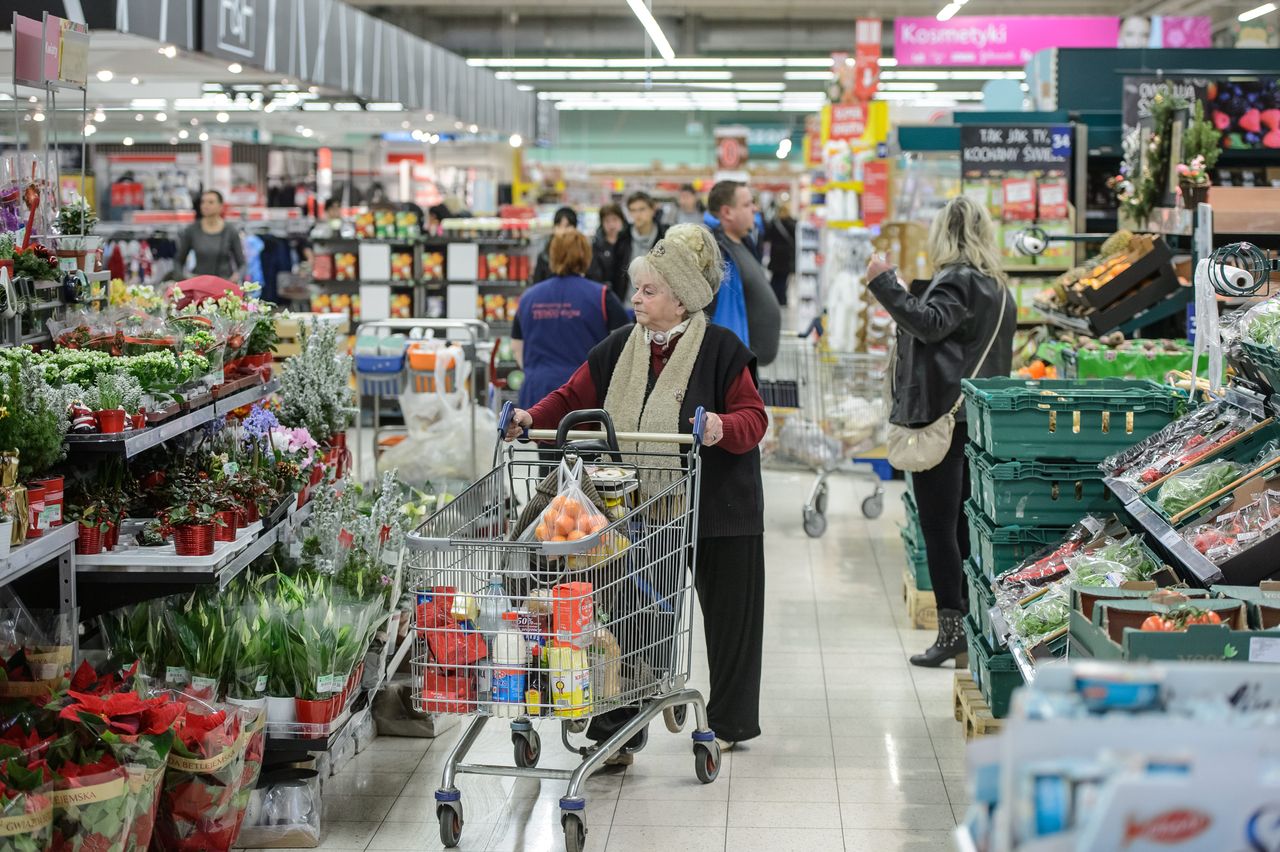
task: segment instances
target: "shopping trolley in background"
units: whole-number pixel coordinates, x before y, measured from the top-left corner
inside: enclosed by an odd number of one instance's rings
[[[887,429],[886,373],[889,355],[881,353],[845,353],[825,349],[821,342],[803,338],[782,338],[776,360],[759,371],[761,396],[769,410],[769,428],[762,446],[762,462],[766,467],[812,470],[817,474],[803,508],[803,528],[811,538],[824,535],[829,491],[827,480],[833,472],[846,469],[873,477],[875,492],[863,499],[861,508],[865,518],[878,518],[882,512],[884,489],[876,472],[858,470],[853,463],[854,456],[883,445]]]
[[[456,846],[464,823],[462,799],[454,778],[462,773],[555,779],[569,782],[559,805],[567,850],[578,852],[585,842],[583,783],[661,713],[674,733],[682,729],[691,704],[697,720],[693,733],[694,771],[707,784],[717,778],[721,757],[700,692],[686,686],[690,671],[702,421],[704,411],[698,410],[694,435],[616,434],[605,411],[574,412],[554,431],[531,431],[529,439],[556,442],[554,451],[532,445],[502,445],[495,454],[495,467],[408,537],[409,572],[418,604],[413,668],[415,705],[419,711],[473,716],[447,760],[436,799],[442,844]],[[494,717],[510,719],[514,767],[462,763],[487,722]],[[583,758],[574,770],[538,769],[542,744],[531,720],[541,715],[559,718],[563,745]],[[606,517],[589,518],[594,511],[558,496],[556,476],[561,460],[582,462],[589,477],[586,503],[605,506]],[[622,708],[635,708],[638,713],[603,743],[577,747],[569,736],[584,731],[591,717]],[[620,451],[618,441],[670,444],[671,454]],[[573,432],[573,425],[601,423],[606,432]],[[498,422],[504,434],[514,408],[507,403]]]

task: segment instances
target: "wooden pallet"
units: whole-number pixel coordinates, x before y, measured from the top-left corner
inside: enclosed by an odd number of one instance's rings
[[[916,588],[914,576],[909,569],[904,573],[903,590],[903,596],[907,609],[908,621],[914,629],[937,629],[937,614],[935,598],[933,591],[920,590]]]
[[[974,681],[968,669],[957,671],[954,677],[953,698],[955,719],[963,723],[967,740],[977,737],[1001,732],[1003,720],[994,718],[978,686]]]

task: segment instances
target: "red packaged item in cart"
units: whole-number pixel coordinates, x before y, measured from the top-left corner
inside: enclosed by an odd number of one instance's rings
[[[447,669],[470,665],[486,657],[488,652],[487,645],[483,634],[472,630],[465,630],[451,615],[452,595],[442,595],[431,600],[418,602],[418,628],[423,631],[434,662]]]
[[[553,627],[556,640],[560,644],[579,649],[585,647],[584,641],[594,615],[594,610],[592,597],[593,587],[590,582],[570,582],[557,585],[552,589],[553,597]]]
[[[474,679],[466,672],[452,674],[437,666],[426,666],[422,694],[423,708],[424,712],[447,713],[466,713],[471,711],[475,702]]]

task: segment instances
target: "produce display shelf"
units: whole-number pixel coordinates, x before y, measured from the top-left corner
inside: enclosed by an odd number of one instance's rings
[[[91,556],[78,556],[76,566],[77,574],[107,576],[124,582],[217,584],[220,589],[224,588],[250,564],[276,544],[286,539],[310,514],[311,508],[309,504],[291,512],[287,520],[263,531],[262,520],[241,531],[234,542],[215,542],[214,554],[203,557],[178,557],[172,545],[148,548],[127,548]]]
[[[78,535],[77,524],[65,524],[45,532],[40,538],[28,539],[25,543],[11,550],[9,557],[0,560],[0,584],[8,583],[19,578],[32,569],[43,564],[69,548],[73,547]]]
[[[1157,512],[1140,500],[1127,506],[1128,513],[1143,529],[1169,559],[1184,579],[1194,582],[1206,588],[1214,584],[1235,583],[1235,579],[1225,577],[1221,568],[1215,564],[1185,541],[1180,533],[1176,530]]]
[[[482,238],[460,237],[456,238],[432,236],[423,240],[424,245],[442,246],[451,243],[477,243],[482,245],[503,246],[526,246],[530,244],[530,240],[526,238],[498,237],[490,238]]]
[[[66,436],[65,442],[69,451],[123,453],[125,458],[131,458],[209,422],[241,406],[255,402],[275,392],[279,386],[277,379],[247,389],[173,419],[146,428],[111,434],[72,434]]]
[[[415,245],[423,242],[421,237],[390,238],[351,237],[341,236],[331,236],[327,237],[312,237],[310,242],[317,243],[362,244],[403,246]]]

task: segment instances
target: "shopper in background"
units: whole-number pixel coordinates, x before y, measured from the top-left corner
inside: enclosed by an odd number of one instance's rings
[[[627,198],[627,211],[631,219],[630,236],[630,253],[624,264],[629,265],[631,258],[638,257],[648,253],[665,234],[668,228],[657,221],[657,203],[644,191],[636,191]],[[624,300],[628,302],[634,289],[628,282],[628,291]]]
[[[795,244],[796,222],[791,214],[789,204],[784,201],[779,206],[775,215],[766,229],[765,237],[770,253],[769,268],[771,279],[771,286],[779,304],[785,306],[787,302],[788,285],[795,268]]]
[[[200,219],[182,230],[179,235],[175,260],[175,273],[178,278],[186,277],[184,271],[189,253],[194,255],[193,276],[210,275],[236,282],[242,280],[246,264],[240,233],[223,219],[224,200],[217,190],[207,190],[200,195],[199,205]]]
[[[770,286],[767,273],[749,236],[754,226],[754,202],[749,188],[740,182],[725,180],[713,185],[708,197],[707,223],[711,226],[724,257],[726,272],[724,281],[709,313],[712,322],[731,328],[754,353],[761,366],[771,364],[777,355],[781,330],[781,310]]]
[[[554,213],[552,238],[559,234],[578,230],[578,218],[576,213],[571,207],[561,207]],[[533,282],[541,282],[556,274],[552,270],[549,257],[551,239],[539,254],[535,266]],[[590,251],[588,251],[588,261],[590,261]],[[585,273],[585,269],[575,274]]]
[[[506,436],[511,441],[526,427],[553,428],[571,411],[604,407],[620,432],[691,433],[694,411],[701,405],[707,413],[703,437],[699,535],[695,581],[704,621],[710,674],[709,721],[724,750],[758,735],[764,608],[763,489],[758,446],[765,433],[768,419],[757,388],[756,359],[734,334],[709,322],[705,313],[722,281],[721,255],[713,236],[701,225],[676,225],[650,253],[631,262],[630,273],[638,288],[632,300],[638,324],[615,332],[593,349],[568,382],[528,410],[517,410]],[[626,708],[593,718],[587,735],[604,741],[635,715],[635,709]],[[631,763],[631,755],[620,753],[610,763]],[[643,734],[636,734],[627,745],[638,748]]]
[[[623,305],[609,289],[582,276],[591,265],[592,251],[587,237],[571,226],[553,236],[548,249],[551,276],[530,288],[521,298],[512,329],[513,346],[516,358],[526,373],[519,395],[519,404],[523,409],[531,406],[565,383],[586,360],[589,352],[611,332],[629,322]]]
[[[620,301],[626,296],[628,284],[627,267],[631,257],[630,230],[621,207],[613,202],[602,206],[599,211],[599,226],[592,244],[593,261],[586,277],[604,284],[611,289]]]
[[[428,208],[427,213],[427,233],[434,235],[439,235],[442,230],[442,224],[444,220],[453,216],[449,207],[442,203],[434,205]]]
[[[679,189],[677,197],[677,207],[674,224],[702,224],[704,209],[694,189],[691,185],[686,184]]]
[[[1011,369],[1013,336],[1016,326],[1016,301],[1008,295],[992,223],[986,208],[962,195],[947,204],[932,223],[925,248],[936,272],[932,281],[904,285],[884,256],[873,256],[867,271],[868,288],[897,324],[898,333],[890,423],[920,428],[943,417],[961,398],[961,380],[971,377],[1007,376]],[[949,452],[936,467],[913,475],[913,491],[917,502],[938,615],[938,635],[932,647],[910,659],[913,665],[935,667],[953,658],[963,666],[968,648],[961,620],[968,605],[962,566],[971,549],[963,506],[971,490],[964,448],[966,437],[963,404],[955,412],[956,423]]]

